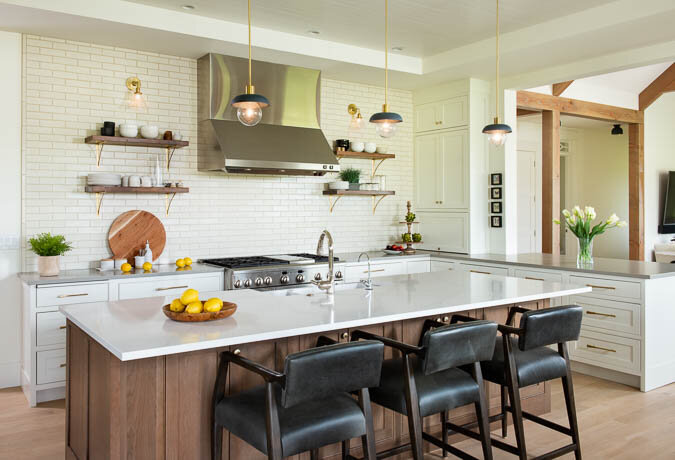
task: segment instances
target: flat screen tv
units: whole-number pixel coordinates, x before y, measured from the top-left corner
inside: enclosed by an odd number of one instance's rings
[[[659,233],[666,234],[670,234],[675,233],[675,171],[669,171],[665,196],[664,198],[663,219],[659,228]]]

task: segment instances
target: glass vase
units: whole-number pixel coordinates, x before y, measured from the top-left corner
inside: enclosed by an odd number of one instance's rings
[[[593,239],[588,237],[584,238],[577,238],[578,245],[577,266],[580,267],[587,267],[593,265]]]

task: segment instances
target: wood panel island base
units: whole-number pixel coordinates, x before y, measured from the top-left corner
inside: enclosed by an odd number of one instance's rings
[[[337,292],[329,305],[315,298],[300,296],[279,297],[253,291],[220,292],[221,297],[238,303],[241,309],[232,317],[215,324],[189,324],[168,322],[159,310],[164,299],[146,299],[62,307],[67,318],[66,459],[208,459],[211,455],[211,404],[220,351],[240,349],[242,355],[273,369],[282,370],[286,354],[314,347],[318,336],[325,335],[339,341],[349,340],[349,333],[356,328],[415,344],[426,319],[443,319],[459,312],[477,318],[505,322],[509,306],[516,304],[529,308],[547,308],[550,298],[588,289],[559,284],[466,273],[426,273],[382,279],[371,294],[359,289]],[[406,417],[373,404],[378,451],[409,442]],[[548,383],[525,388],[522,392],[523,408],[537,415],[550,411],[550,392]],[[262,459],[267,457],[226,430],[221,459]],[[227,391],[233,394],[263,382],[258,376],[233,365],[228,373]],[[475,419],[473,405],[451,411],[450,420],[460,425]],[[491,415],[499,412],[500,394],[497,385],[486,383]],[[403,295],[437,283],[438,293],[421,295],[417,309],[409,309],[415,297]],[[321,448],[320,459],[340,459],[339,445]],[[439,434],[441,420],[436,416],[425,418],[425,431]],[[285,306],[291,309],[284,315],[297,322],[295,331],[273,316],[283,313]],[[122,342],[121,322],[131,320],[140,322],[126,331],[127,340]],[[453,285],[458,283],[473,291],[452,295]],[[261,313],[260,308],[268,308],[267,319],[259,316],[255,326],[245,324]],[[159,333],[164,334],[155,348],[143,344]],[[351,455],[361,456],[361,442],[352,441]],[[385,348],[385,358],[394,357],[396,352]],[[436,296],[449,298],[435,303],[428,303]],[[312,310],[323,319],[310,319]],[[292,458],[310,458],[308,452]],[[144,338],[133,335],[146,329]],[[399,305],[393,308],[386,303],[397,301]],[[159,330],[148,329],[154,323]],[[409,458],[408,452],[398,458]]]

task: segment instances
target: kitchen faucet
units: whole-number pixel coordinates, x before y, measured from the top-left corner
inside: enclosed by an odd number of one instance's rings
[[[368,268],[367,272],[369,277],[365,280],[360,280],[360,282],[365,285],[364,286],[366,290],[372,290],[371,271],[371,264],[369,255],[365,252],[362,252],[359,256],[357,262],[360,262],[362,256],[365,255],[367,258]]]
[[[320,236],[317,247],[316,255],[323,255],[322,252],[325,236],[328,240],[328,265],[329,263],[327,278],[325,281],[311,280],[312,283],[316,285],[320,289],[326,291],[327,294],[334,294],[334,277],[333,279],[334,264],[333,239],[331,234],[325,229]]]

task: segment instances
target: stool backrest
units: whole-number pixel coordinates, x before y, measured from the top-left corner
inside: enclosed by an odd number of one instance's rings
[[[582,306],[570,305],[529,311],[522,314],[519,327],[525,331],[520,337],[518,347],[523,351],[548,345],[576,340],[579,338],[583,312]]]
[[[345,393],[379,385],[383,359],[384,345],[377,341],[360,341],[323,346],[288,355],[285,360],[284,370],[285,382],[281,403],[283,407],[287,408],[305,401],[322,399],[338,393]]]
[[[423,338],[423,345],[425,352],[423,363],[423,373],[427,375],[467,364],[490,360],[493,356],[498,324],[489,321],[481,320],[464,323],[453,324],[429,330]]]

